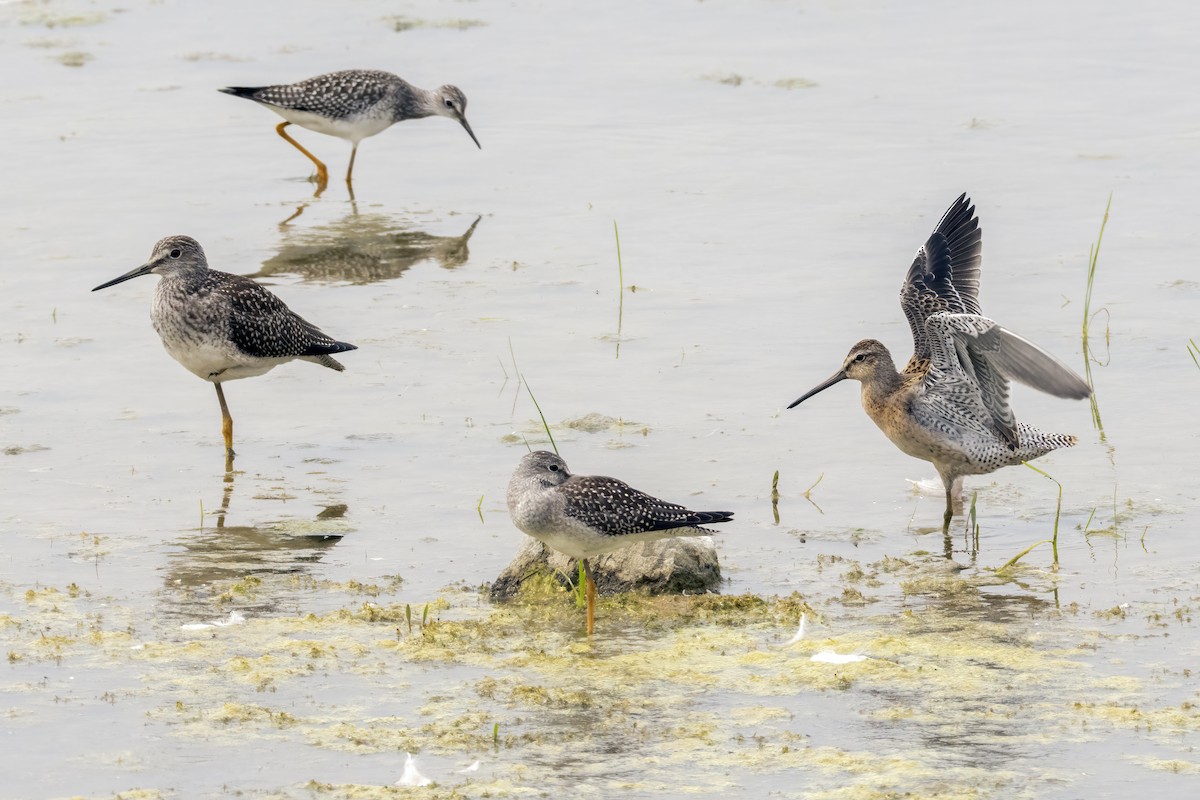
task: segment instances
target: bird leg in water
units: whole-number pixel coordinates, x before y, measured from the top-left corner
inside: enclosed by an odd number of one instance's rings
[[[234,480],[232,466],[232,457],[227,454],[226,461],[226,473],[224,479],[225,486],[224,486],[221,506],[218,512],[216,527],[220,529],[224,528],[225,520],[227,516],[234,487]]]
[[[596,596],[596,586],[586,559],[581,559],[581,563],[583,567],[585,578],[586,610],[586,621],[587,635],[592,636],[594,628],[594,615]]]
[[[288,225],[294,220],[300,216],[307,207],[308,202],[304,202],[288,217],[278,224],[282,228]]]
[[[227,466],[227,472],[232,466],[232,459],[235,454],[232,447],[233,421],[229,412],[220,382],[214,383],[219,401],[222,414],[222,431],[226,448]]]
[[[317,169],[317,197],[325,189],[328,182],[328,172],[325,165],[304,147],[286,133],[284,129],[292,123],[286,121],[279,124],[276,128],[277,133],[296,148],[314,163]]]
[[[352,152],[345,180],[352,194],[352,173],[355,161],[358,143],[356,141],[352,147]]]
[[[944,517],[943,534],[948,533],[950,523],[956,508],[961,515],[962,511],[963,476],[948,479],[943,473],[942,477],[946,493],[946,506]]]

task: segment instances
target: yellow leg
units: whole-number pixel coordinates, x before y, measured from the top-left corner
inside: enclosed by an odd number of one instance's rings
[[[354,166],[358,143],[357,142],[352,145],[352,152],[346,176],[346,182],[348,186],[351,186],[351,193],[352,191],[352,174]]]
[[[305,148],[285,132],[285,128],[292,123],[286,121],[279,124],[276,128],[277,133],[296,148],[314,163],[317,169],[317,174],[318,194],[324,189],[328,181],[328,171],[325,165]]]
[[[218,382],[214,384],[220,405],[222,416],[222,430],[226,451],[226,455],[227,471],[232,468],[232,459],[235,454],[232,445],[233,423],[223,392],[221,384]]]
[[[586,587],[585,591],[586,597],[586,623],[587,635],[592,636],[594,629],[594,616],[596,597],[596,586],[586,559],[581,562],[583,564],[585,577]]]

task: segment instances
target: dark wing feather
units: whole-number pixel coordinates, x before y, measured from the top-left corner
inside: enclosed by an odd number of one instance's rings
[[[318,328],[292,312],[283,301],[261,286],[248,278],[224,273],[213,273],[222,277],[216,290],[228,296],[230,312],[229,335],[232,342],[243,352],[254,357],[277,358],[327,355],[357,349],[354,345],[333,340]]]
[[[226,87],[220,91],[276,107],[336,117],[350,116],[383,100],[399,79],[387,73],[375,71],[349,70],[322,75],[292,84],[257,87]]]
[[[707,533],[699,526],[727,521],[732,518],[732,512],[696,512],[679,505],[660,500],[633,488],[618,479],[601,476],[572,476],[559,488],[568,497],[564,513],[583,522],[601,533],[612,535],[623,535],[690,527]]]
[[[970,200],[964,193],[951,205],[925,244],[919,249],[902,285],[900,295],[901,305],[913,334],[914,352],[905,372],[922,371],[927,368],[931,352],[930,334],[926,329],[926,322],[932,314],[945,312],[957,314],[981,314],[978,296],[981,270],[982,234]]]

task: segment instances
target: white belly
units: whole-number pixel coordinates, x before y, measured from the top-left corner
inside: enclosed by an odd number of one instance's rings
[[[205,345],[189,346],[185,348],[175,347],[164,341],[164,347],[171,356],[192,373],[205,380],[220,382],[262,375],[289,359],[280,359],[254,358],[241,355],[236,356],[230,353],[228,349]]]
[[[301,127],[324,134],[346,139],[356,144],[363,139],[378,134],[392,125],[392,121],[387,116],[368,116],[364,115],[347,119],[333,119],[309,112],[271,106],[267,106],[286,120]]]
[[[680,536],[703,536],[707,534],[696,529],[686,527],[669,530],[629,534],[609,535],[597,533],[581,523],[574,523],[568,527],[524,531],[543,542],[549,547],[576,559],[593,557],[610,553],[633,544],[645,541],[653,541]]]

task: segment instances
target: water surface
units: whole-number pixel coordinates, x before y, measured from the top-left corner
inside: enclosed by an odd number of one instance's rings
[[[0,326],[3,563],[0,620],[8,663],[5,796],[314,796],[385,795],[413,751],[438,796],[574,796],[985,797],[1189,797],[1197,782],[1197,523],[1195,392],[1200,374],[1186,350],[1200,297],[1191,240],[1200,104],[1183,86],[1199,70],[1192,5],[725,2],[574,4],[104,2],[0,5],[0,115],[7,155]],[[1113,195],[1092,301],[1098,430],[1088,407],[1013,388],[1017,418],[1081,440],[1037,462],[1063,486],[1057,571],[1044,545],[1003,575],[995,569],[1054,530],[1058,486],[1019,467],[973,479],[979,534],[955,527],[950,570],[942,559],[941,498],[912,490],[933,469],[898,452],[866,418],[849,383],[786,412],[785,405],[832,372],[855,340],[879,337],[902,359],[910,344],[895,294],[913,253],[960,191],[972,193],[984,228],[984,311],[1079,368],[1088,251]],[[730,599],[605,600],[592,644],[565,595],[493,608],[480,592],[521,545],[502,502],[510,469],[545,436],[521,378],[532,388],[574,470],[614,474],[661,496],[737,512],[717,539]],[[214,393],[167,358],[148,323],[152,278],[91,294],[88,289],[143,262],[156,239],[181,232],[199,239],[215,268],[256,276],[305,317],[357,346],[340,375],[299,362],[227,387],[240,455],[225,474]],[[215,91],[218,86],[285,82],[348,66],[387,68],[422,86],[460,85],[483,150],[446,119],[403,123],[361,145],[353,203],[341,182],[348,144],[299,131],[336,177],[316,199],[307,161],[274,135],[272,113]],[[623,421],[594,432],[562,424],[592,412]],[[872,657],[840,666],[809,661],[823,649]],[[620,331],[614,220],[619,224],[625,288]],[[781,472],[777,522],[769,499],[774,471]],[[805,612],[808,637],[786,647]]]

